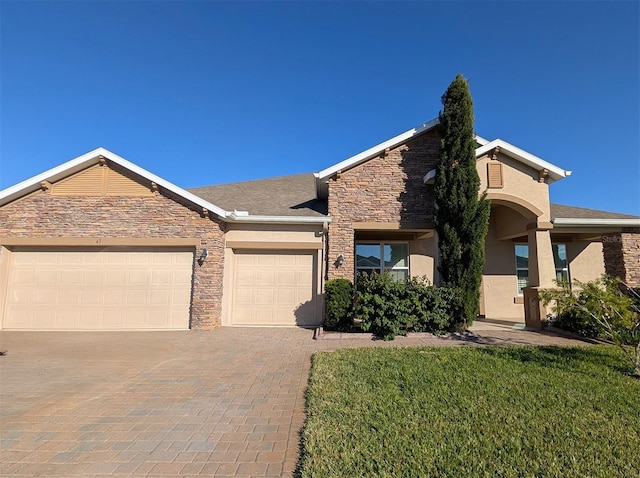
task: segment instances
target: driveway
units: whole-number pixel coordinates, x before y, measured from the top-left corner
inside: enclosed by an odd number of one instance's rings
[[[0,475],[5,476],[189,476],[291,476],[298,458],[300,429],[304,419],[304,393],[312,352],[344,347],[482,344],[577,344],[581,342],[553,335],[480,325],[472,335],[445,340],[422,334],[389,342],[372,341],[366,337],[341,339],[332,334],[313,341],[313,331],[293,328],[221,328],[213,331],[145,332],[0,332],[0,349],[8,353],[0,358]]]

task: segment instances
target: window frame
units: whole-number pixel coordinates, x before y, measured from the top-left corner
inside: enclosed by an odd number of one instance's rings
[[[569,270],[569,262],[566,243],[552,243],[552,252],[554,259],[554,264],[556,275],[556,280],[560,279],[558,276],[559,272],[563,277],[563,280],[566,280],[570,285],[571,281]],[[564,248],[565,262],[565,266],[559,268],[555,260],[556,256],[554,248],[561,246],[565,247]],[[558,258],[560,258],[560,254],[558,249]]]
[[[387,271],[391,272],[396,271],[406,271],[406,278],[410,278],[410,245],[408,241],[397,241],[389,240],[391,241],[379,240],[356,240],[354,246],[355,258],[354,263],[355,275],[357,278],[358,272],[365,271],[374,271],[381,274]],[[359,245],[378,245],[380,254],[380,267],[366,267],[358,266],[358,257],[357,250]],[[396,244],[401,244],[406,246],[406,266],[394,266],[389,268],[385,267],[384,252],[384,247],[387,245],[393,245]]]
[[[524,288],[529,286],[529,266],[528,262],[529,258],[529,247],[527,243],[514,243],[514,258],[515,268],[516,288],[516,292],[518,297],[522,297]],[[518,260],[517,247],[522,246],[526,247],[527,253],[527,267],[518,267]],[[519,279],[518,272],[521,271],[526,271],[526,284],[522,289],[519,285]]]

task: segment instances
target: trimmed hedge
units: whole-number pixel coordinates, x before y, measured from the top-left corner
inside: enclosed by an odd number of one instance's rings
[[[347,331],[351,329],[353,322],[353,313],[354,291],[352,283],[346,279],[334,279],[326,282],[325,287],[325,329],[330,330]]]
[[[403,281],[395,281],[389,273],[368,275],[362,273],[357,276],[355,291],[350,281],[343,279],[335,279],[327,282],[325,286],[325,299],[326,303],[325,326],[326,330],[340,330],[345,331],[351,329],[354,317],[361,321],[362,330],[371,332],[376,336],[385,340],[391,340],[397,335],[406,335],[409,331],[426,332],[440,334],[453,330],[455,326],[452,313],[460,303],[459,294],[456,289],[432,286],[426,278],[410,278]]]

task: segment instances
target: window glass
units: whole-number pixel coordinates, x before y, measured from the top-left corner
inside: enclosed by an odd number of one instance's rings
[[[555,266],[556,272],[556,280],[559,282],[566,281],[564,282],[569,282],[569,275],[567,257],[566,248],[566,244],[553,244],[552,247]]]
[[[516,260],[516,268],[528,268],[528,245],[518,244],[515,246]]]
[[[523,288],[528,287],[529,283],[528,270],[528,245],[524,244],[515,244],[515,253],[517,288],[517,295],[523,295]]]
[[[528,287],[529,283],[528,272],[528,270],[517,270],[517,289],[518,295],[522,295],[523,293],[523,288]]]
[[[356,246],[356,272],[362,272],[370,274],[374,272],[381,273],[388,271],[396,281],[400,281],[409,277],[409,251],[407,243],[358,243]]]
[[[408,263],[408,244],[384,244],[384,251],[385,269],[397,267],[406,267]]]
[[[358,268],[380,268],[381,260],[381,250],[379,244],[356,244],[356,264]]]
[[[397,282],[403,281],[404,280],[408,278],[408,270],[406,269],[401,269],[397,270],[393,269],[389,271],[393,279]]]

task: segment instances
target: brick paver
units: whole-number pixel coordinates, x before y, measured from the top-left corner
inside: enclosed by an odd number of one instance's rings
[[[346,347],[383,346],[512,344],[567,345],[581,342],[549,334],[530,332],[480,324],[471,335],[442,339],[423,333],[389,342],[373,341],[367,336],[341,338],[326,334],[319,340],[313,340],[313,331],[293,328],[221,328],[213,331],[153,332],[0,332],[0,350],[7,350],[7,355],[0,357],[0,475],[5,476],[167,476],[292,476],[298,459],[299,432],[304,420],[304,394],[312,352]]]

